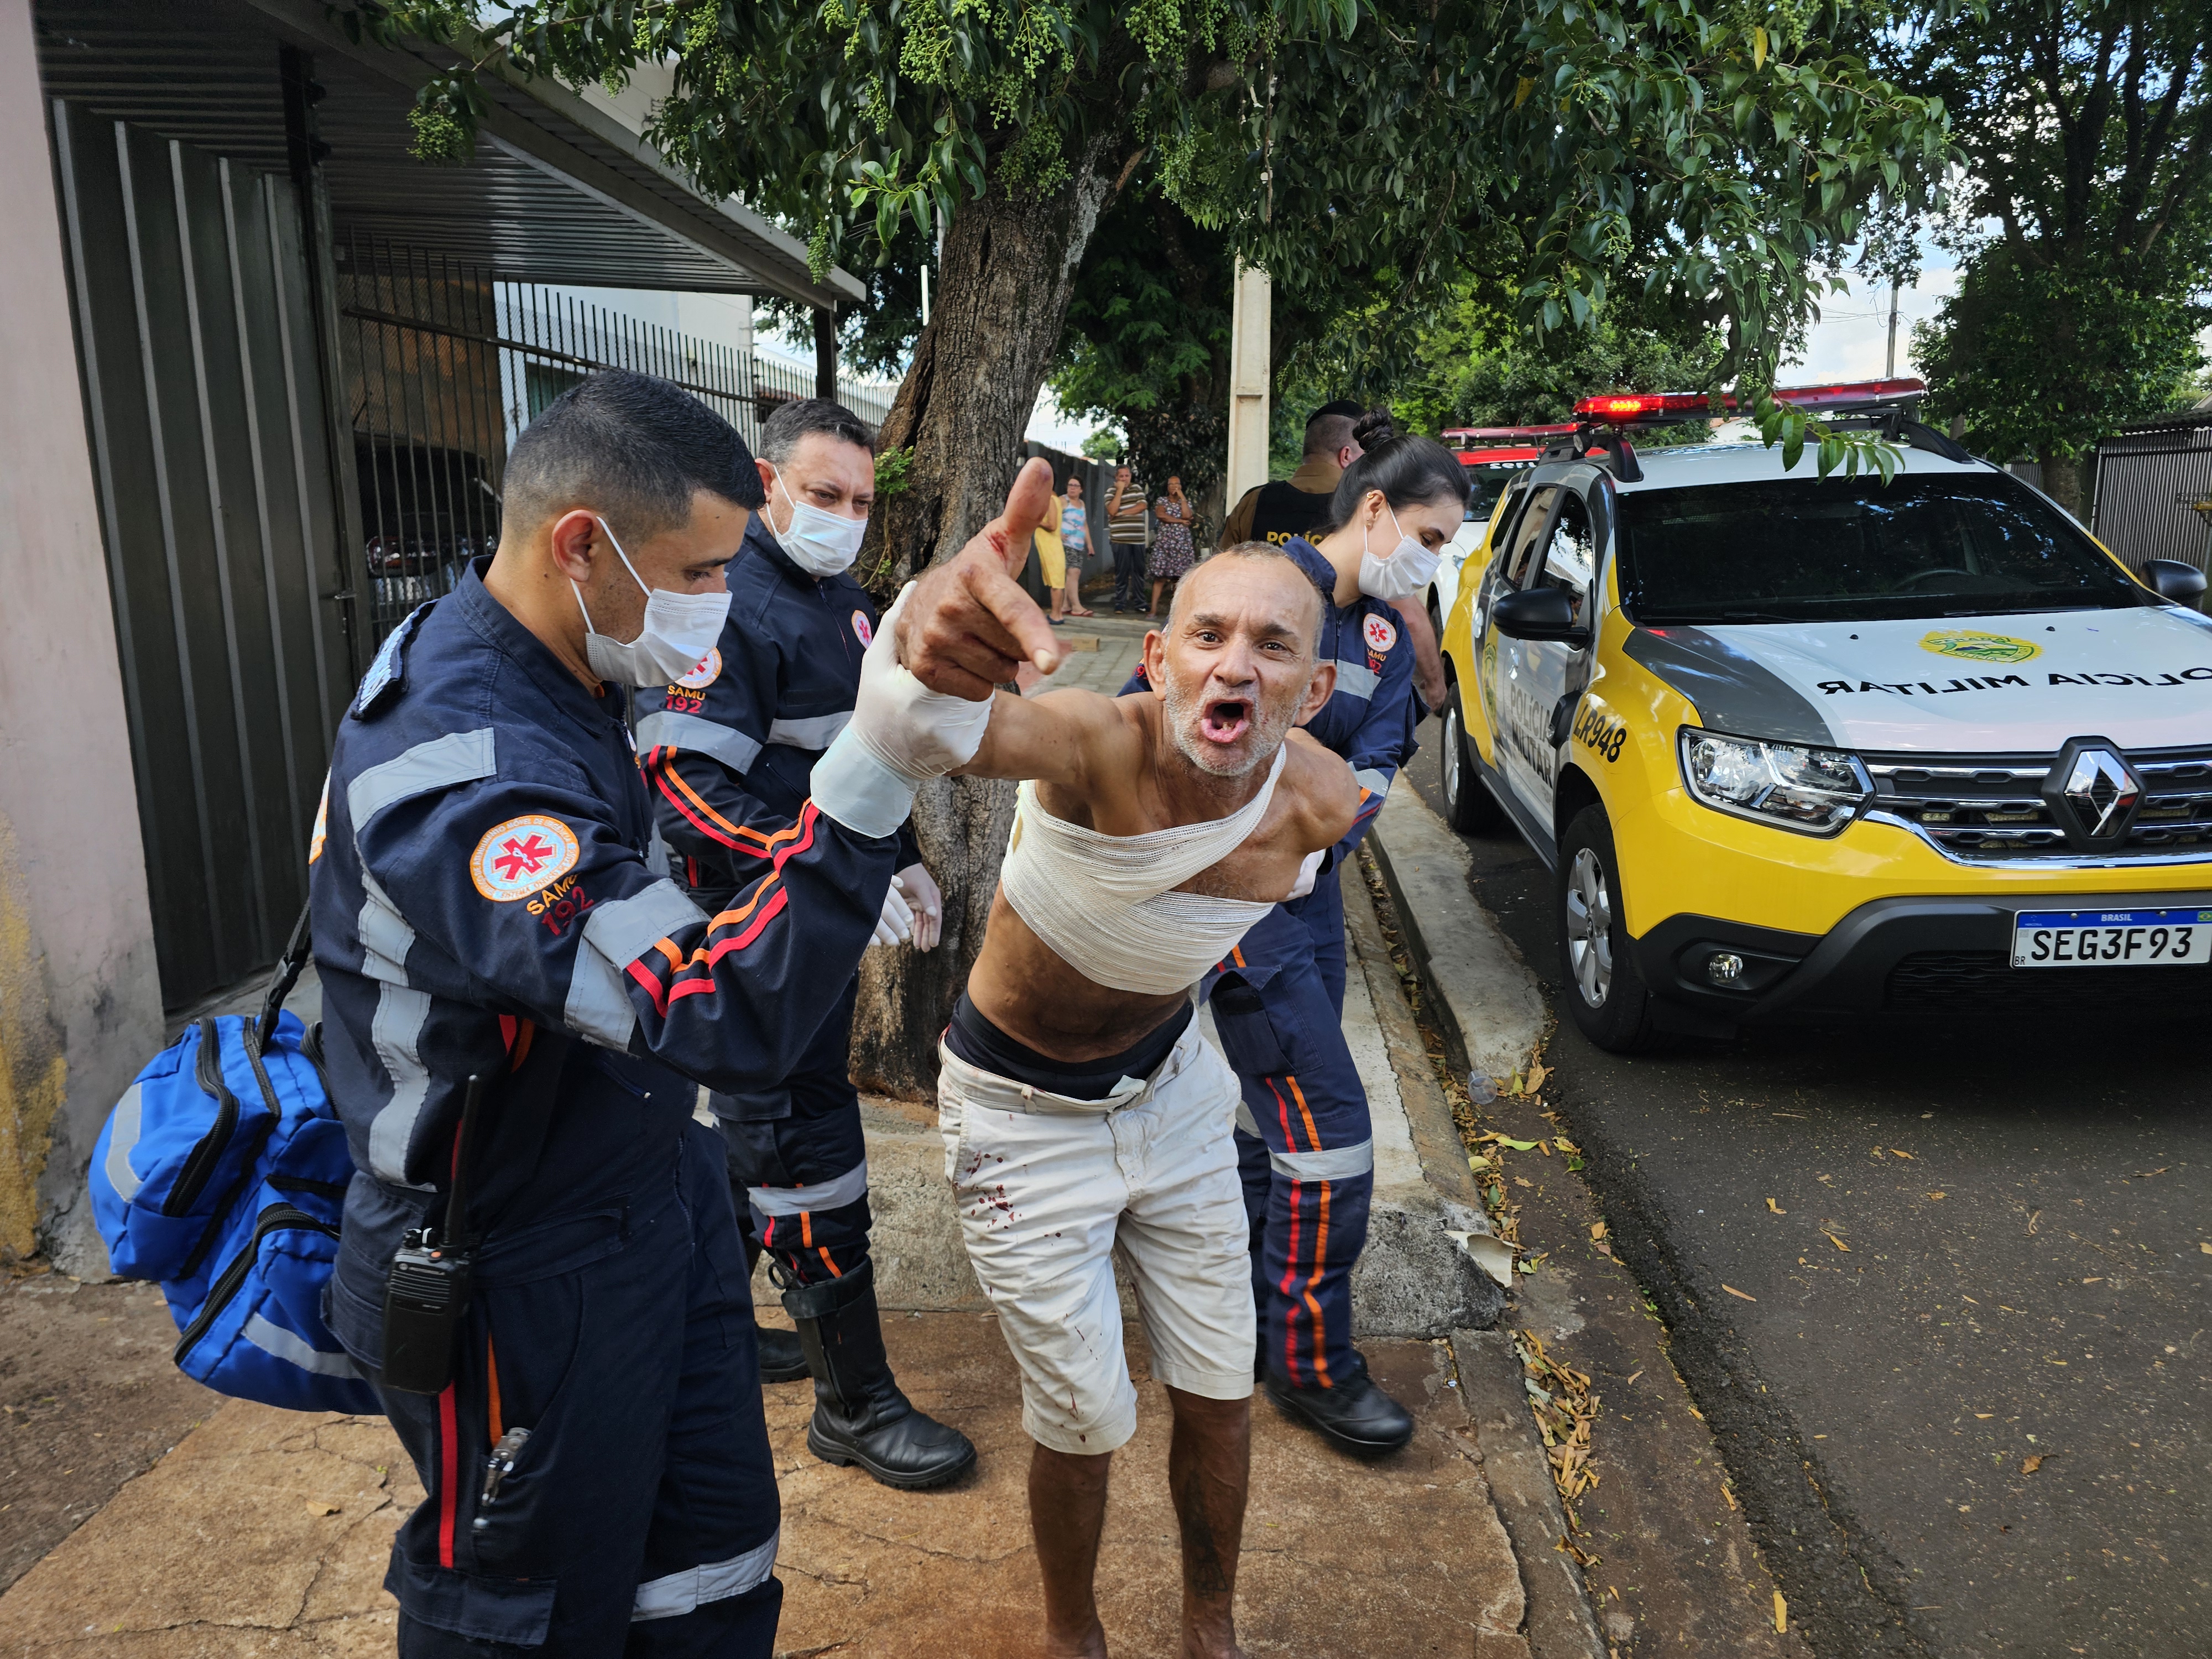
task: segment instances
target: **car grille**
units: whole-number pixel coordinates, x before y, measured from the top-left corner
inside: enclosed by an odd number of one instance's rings
[[[1885,1005],[1889,1010],[1969,1010],[1983,1013],[2027,1012],[2058,1009],[2141,1007],[2177,1012],[2201,1012],[2212,998],[2212,970],[2148,967],[2014,969],[2003,951],[1917,952],[1901,957],[1887,976]]]
[[[1975,757],[1866,753],[1863,757],[1877,791],[1871,808],[1911,824],[1950,854],[1971,861],[2064,857],[2071,852],[2066,835],[2040,793],[2056,757],[2027,755]],[[2144,788],[2125,846],[2101,856],[2123,860],[2186,857],[2193,848],[2212,860],[2212,748],[2134,750],[2127,755]]]

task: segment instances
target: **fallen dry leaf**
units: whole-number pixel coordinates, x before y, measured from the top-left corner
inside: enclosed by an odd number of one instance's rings
[[[1850,1248],[1833,1233],[1824,1231],[1824,1234],[1839,1251],[1849,1253]]]
[[[1780,1207],[1772,1197],[1768,1197],[1765,1200],[1766,1206],[1771,1212],[1779,1215],[1788,1213],[1785,1210]]]
[[[1722,1495],[1732,1512],[1739,1507],[1727,1483],[1723,1481],[1721,1486]]]
[[[1538,1091],[1549,1073],[1548,1067],[1540,1061],[1532,1065],[1524,1080],[1524,1089],[1532,1094]]]
[[[1516,1176],[1512,1178],[1516,1185],[1522,1188],[1532,1188],[1534,1183],[1524,1177]]]
[[[2201,1253],[2212,1256],[2212,1242],[2200,1242],[2199,1249]]]
[[[1601,1220],[1590,1224],[1589,1236],[1593,1241],[1601,1240],[1607,1235],[1607,1224]]]
[[[1756,1302],[1756,1297],[1723,1283],[1722,1287],[1727,1293],[1748,1302]]]
[[[2093,1276],[2082,1279],[2081,1282],[2085,1285],[2102,1282],[2102,1276]]]
[[[1778,1589],[1773,1592],[1774,1625],[1777,1633],[1786,1633],[1788,1625],[1787,1603],[1781,1591]]]
[[[304,1504],[310,1516],[325,1516],[342,1512],[342,1506],[324,1502],[311,1500]]]
[[[1995,1415],[1994,1413],[1976,1413],[1975,1416],[1978,1420],[1987,1420]]]
[[[1929,1192],[1926,1195],[1930,1200],[1943,1200],[1947,1195],[1943,1191],[1937,1190]]]
[[[1632,1385],[1644,1373],[1643,1368],[1639,1368],[1637,1371],[1632,1373],[1625,1381],[1623,1386]]]
[[[1913,1160],[1915,1155],[1902,1150],[1893,1147],[1889,1149],[1891,1156],[1908,1160]]]
[[[2021,1472],[2025,1474],[2035,1473],[2039,1468],[2044,1461],[2045,1454],[2036,1454],[2027,1456],[2024,1460]]]

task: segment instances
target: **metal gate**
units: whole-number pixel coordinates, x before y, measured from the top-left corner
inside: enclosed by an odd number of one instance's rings
[[[2093,531],[2132,569],[2151,558],[2180,559],[2203,568],[2212,568],[2212,413],[2193,413],[2114,434],[2098,447],[2095,468]]]
[[[50,106],[102,533],[107,557],[161,985],[169,1006],[188,1003],[274,959],[304,902],[307,844],[334,726],[351,682],[331,556],[340,538],[301,199],[291,181],[57,100]],[[55,686],[57,718],[66,719],[70,688]],[[64,388],[25,388],[61,404]]]
[[[777,402],[812,393],[798,370],[783,376],[748,353],[641,322],[538,284],[501,282],[464,261],[364,238],[337,250],[342,361],[361,496],[361,544],[354,579],[361,582],[370,649],[418,604],[450,591],[471,560],[496,547],[505,456],[513,440],[552,399],[592,372],[617,368],[657,374],[695,393],[757,444],[761,416]]]

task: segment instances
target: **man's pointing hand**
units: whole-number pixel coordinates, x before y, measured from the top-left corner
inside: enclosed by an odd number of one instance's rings
[[[1029,461],[1018,476],[1001,513],[950,560],[924,574],[895,623],[898,659],[929,689],[974,701],[988,699],[996,684],[1012,681],[1025,661],[1046,675],[1056,670],[1062,655],[1043,612],[1015,580],[1026,563],[1033,533],[1051,511],[1053,477],[1050,464],[1040,458]]]

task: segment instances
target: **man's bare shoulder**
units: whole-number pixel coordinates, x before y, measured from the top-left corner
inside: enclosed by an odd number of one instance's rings
[[[1291,791],[1297,811],[1308,827],[1308,850],[1333,845],[1350,830],[1358,808],[1360,790],[1349,763],[1299,728],[1290,732],[1286,744],[1289,752],[1281,786]]]

